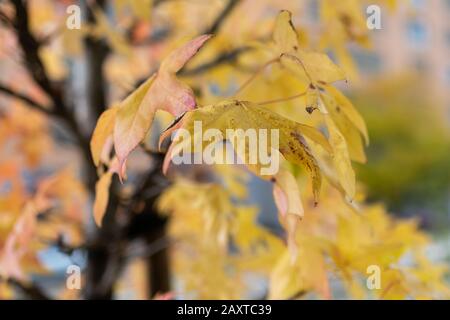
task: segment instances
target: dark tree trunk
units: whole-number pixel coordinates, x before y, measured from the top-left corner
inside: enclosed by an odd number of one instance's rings
[[[144,256],[147,262],[148,298],[152,298],[156,293],[167,293],[170,289],[169,239],[167,233],[167,218],[159,215],[156,209],[156,202],[158,198],[169,183],[162,173],[162,166],[164,155],[155,153],[152,157],[154,164],[152,169],[138,191],[134,200],[134,209],[132,209],[133,219],[131,220],[127,233],[127,238],[131,240],[138,239],[144,242],[146,250]],[[144,203],[143,209],[140,203]]]
[[[163,247],[152,255],[147,258],[148,289],[150,298],[154,297],[156,294],[169,292],[171,287],[170,284],[170,268],[169,251],[167,247]],[[160,239],[165,239],[167,236],[166,232],[165,223],[154,231],[147,239],[147,243],[150,245],[156,241]]]
[[[119,251],[116,247],[117,243],[117,233],[115,219],[115,215],[118,204],[114,186],[116,181],[111,189],[109,202],[103,223],[102,228],[94,227],[93,232],[88,234],[86,278],[84,293],[86,299],[113,299],[113,286],[115,282],[115,272],[112,270],[117,267],[113,265],[118,263],[118,259]],[[96,120],[99,116],[107,107],[106,94],[106,83],[103,70],[105,60],[109,52],[108,47],[104,40],[89,36],[85,39],[86,67],[87,73],[86,88],[89,119],[92,119],[92,123],[87,123],[88,131],[92,131]],[[94,8],[86,4],[86,14],[88,23],[95,23],[95,18],[92,9]],[[91,190],[95,191],[96,173],[89,172],[87,179]],[[103,10],[105,6],[105,0],[98,0],[94,2],[98,8]]]

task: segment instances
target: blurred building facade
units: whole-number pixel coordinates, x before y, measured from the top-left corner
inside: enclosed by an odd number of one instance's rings
[[[355,54],[360,68],[364,76],[399,74],[407,72],[416,73],[428,83],[433,93],[445,101],[446,107],[450,112],[450,0],[408,0],[399,2],[399,7],[392,12],[386,8],[382,8],[382,30],[373,30],[372,38],[374,43],[372,52],[363,52],[359,50]]]

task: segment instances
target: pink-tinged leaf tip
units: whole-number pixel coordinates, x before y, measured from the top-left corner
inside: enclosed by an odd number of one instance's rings
[[[161,69],[167,72],[174,73],[178,72],[186,63],[190,59],[194,56],[206,41],[212,37],[212,35],[206,34],[197,37],[187,43],[183,46],[179,48],[174,51],[163,61],[161,65]]]

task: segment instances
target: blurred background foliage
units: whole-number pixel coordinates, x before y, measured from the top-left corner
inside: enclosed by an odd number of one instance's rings
[[[367,124],[371,140],[367,150],[368,160],[367,164],[355,164],[359,180],[366,186],[369,201],[385,201],[390,210],[401,216],[419,216],[424,227],[442,232],[448,229],[448,222],[450,182],[449,172],[450,156],[450,133],[446,114],[440,103],[424,90],[426,87],[418,76],[406,75],[386,80],[375,81],[373,84],[353,92],[353,101],[362,113]]]

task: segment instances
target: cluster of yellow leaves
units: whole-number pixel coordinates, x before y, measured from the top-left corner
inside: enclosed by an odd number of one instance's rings
[[[11,108],[1,112],[0,121],[0,270],[0,278],[6,279],[10,276],[23,279],[28,272],[42,272],[43,269],[36,257],[37,250],[43,248],[46,244],[34,242],[36,227],[36,216],[39,212],[43,212],[50,208],[50,201],[53,195],[48,182],[43,181],[37,188],[36,194],[30,194],[29,186],[24,179],[24,167],[31,171],[42,165],[45,160],[46,153],[54,147],[48,133],[48,127],[46,119],[40,114],[25,107],[18,103],[11,103]],[[63,223],[58,226],[62,219],[52,215],[45,222],[40,224],[39,230],[40,234],[54,237],[56,231],[62,231],[68,227],[68,223]],[[11,297],[13,293],[5,281],[0,281],[0,298]],[[71,209],[71,215],[75,213],[67,201],[69,200],[69,193],[62,198],[66,203],[67,209]]]
[[[365,160],[360,134],[364,135],[367,143],[368,136],[364,121],[348,99],[337,89],[329,84],[333,82],[344,79],[343,72],[324,54],[306,51],[301,49],[297,34],[291,20],[291,14],[285,10],[278,15],[275,25],[273,34],[274,50],[280,57],[280,63],[306,83],[307,88],[305,94],[306,112],[311,113],[317,110],[323,115],[319,125],[325,123],[328,132],[329,140],[332,150],[332,162],[340,184],[348,197],[352,199],[355,193],[355,176],[351,165],[350,158],[361,161]],[[349,151],[350,147],[359,151],[353,158]]]
[[[391,299],[444,299],[449,297],[450,291],[445,285],[444,278],[448,270],[446,266],[431,262],[424,254],[429,238],[419,230],[415,220],[396,220],[387,213],[382,205],[361,206],[358,210],[350,206],[334,188],[327,184],[324,189],[324,200],[315,208],[313,199],[305,195],[306,210],[310,213],[297,225],[296,241],[298,245],[298,252],[294,258],[281,239],[257,222],[258,212],[257,208],[238,204],[246,196],[234,194],[220,183],[197,183],[180,179],[168,189],[159,200],[158,208],[165,214],[170,214],[169,234],[173,240],[172,255],[176,275],[181,282],[181,296],[209,299],[213,298],[222,299],[242,298],[250,293],[252,276],[263,284],[265,279],[269,284],[268,299],[295,299],[307,297],[333,298],[333,291],[339,292],[344,289],[345,297],[361,299],[366,298]],[[370,290],[366,288],[367,270],[372,264],[380,268],[381,289]],[[245,182],[234,179],[234,183],[245,187]],[[241,174],[243,169],[234,168],[235,173]],[[262,289],[261,298],[266,293]]]
[[[222,51],[240,45],[262,48],[245,55],[236,62],[250,68],[272,61],[263,81],[253,82],[253,89],[246,92],[246,100],[257,101],[287,97],[303,92],[300,99],[284,102],[283,108],[269,109],[248,101],[215,102],[208,86],[200,84],[202,101],[209,101],[208,105],[192,111],[197,105],[192,90],[176,78],[175,74],[190,59],[209,37],[205,35],[195,39],[164,60],[158,72],[121,103],[107,110],[100,118],[91,143],[93,160],[101,171],[94,208],[95,220],[99,226],[108,203],[108,192],[113,174],[125,175],[125,162],[130,152],[143,141],[150,128],[157,108],[178,116],[187,113],[175,124],[189,129],[196,118],[222,131],[228,128],[279,128],[282,132],[280,152],[288,161],[305,167],[313,181],[313,196],[302,195],[305,201],[300,201],[299,174],[296,167],[284,163],[282,170],[274,177],[274,198],[280,214],[280,219],[288,233],[288,242],[299,244],[295,254],[284,252],[285,247],[279,239],[256,223],[256,209],[237,205],[234,198],[242,199],[247,187],[235,178],[243,173],[236,169],[215,168],[222,176],[223,183],[200,184],[183,180],[177,181],[160,199],[160,210],[171,213],[171,234],[181,242],[174,248],[180,259],[176,259],[176,268],[185,280],[187,289],[196,291],[199,297],[242,297],[245,292],[246,272],[251,271],[268,275],[278,258],[278,263],[271,275],[270,298],[296,297],[306,292],[316,292],[323,297],[330,297],[329,273],[336,270],[352,296],[361,298],[364,294],[363,286],[357,282],[358,276],[363,276],[368,264],[376,264],[382,267],[383,289],[374,293],[379,298],[442,297],[449,293],[441,283],[445,268],[435,266],[416,251],[415,265],[404,267],[396,265],[403,254],[428,243],[413,222],[397,222],[387,216],[382,207],[363,207],[358,216],[339,194],[327,187],[320,207],[314,207],[320,188],[321,174],[349,200],[355,199],[356,189],[351,160],[365,162],[364,143],[368,143],[367,129],[360,115],[347,98],[330,83],[345,79],[344,73],[324,54],[306,50],[307,37],[304,33],[299,40],[291,20],[291,14],[285,10],[278,15],[270,45],[250,42],[264,37],[271,26],[261,16],[280,5],[299,11],[300,5],[272,0],[245,1],[224,23],[222,32],[203,54],[204,61]],[[42,229],[46,235],[56,235],[55,226],[63,221],[56,219],[47,227],[36,223],[36,216],[42,211],[55,208],[54,200],[62,201],[63,210],[78,222],[81,200],[73,194],[83,194],[82,189],[66,171],[42,182],[35,195],[29,195],[18,179],[19,173],[14,163],[3,161],[0,165],[0,177],[12,182],[12,190],[0,194],[1,262],[0,274],[22,277],[19,263],[28,266],[35,260],[31,239]],[[108,17],[98,9],[94,10],[96,22],[79,30],[66,30],[64,15],[57,19],[53,3],[46,0],[32,0],[31,21],[33,31],[42,36],[50,33],[47,24],[56,20],[63,44],[41,48],[40,54],[52,79],[59,80],[65,75],[61,54],[77,55],[81,53],[83,36],[89,35],[106,40],[115,53],[129,57],[131,49],[122,33],[112,27]],[[367,2],[358,0],[322,0],[319,7],[320,19],[324,24],[318,47],[322,50],[331,48],[351,79],[357,72],[345,45],[352,40],[365,47],[369,42],[362,4]],[[19,136],[19,148],[29,166],[35,166],[49,143],[41,119],[21,121],[25,115],[12,113],[1,119],[0,133],[1,145]],[[209,5],[188,3],[183,1],[166,1],[154,20],[168,19],[176,25],[175,38],[202,31],[215,17],[211,8],[223,10],[224,1],[211,1]],[[125,10],[142,20],[153,19],[152,0],[116,0],[113,5],[119,16],[118,27],[128,26]],[[227,65],[215,69],[199,78],[186,79],[188,84],[193,82],[225,84],[242,80],[246,73]],[[239,254],[229,254],[229,245],[238,247]],[[298,219],[305,210],[310,212],[301,223]],[[377,1],[393,6],[396,0]],[[147,27],[156,29],[159,25],[150,23]],[[117,156],[109,157],[113,147]],[[165,45],[172,46],[172,36]],[[325,137],[315,127],[325,131]],[[163,51],[156,45],[155,52]]]
[[[347,205],[340,195],[328,187],[325,198],[320,207],[310,208],[311,212],[299,225],[297,240],[299,244],[299,253],[295,260],[291,260],[287,251],[274,268],[270,280],[270,298],[281,299],[313,292],[324,298],[331,298],[330,283],[344,287],[349,297],[360,299],[364,298],[397,299],[414,298],[437,299],[448,298],[450,291],[445,285],[444,277],[448,270],[444,265],[434,264],[422,254],[429,243],[428,237],[419,230],[415,220],[397,220],[389,216],[382,205],[363,206],[357,211]],[[368,267],[372,265],[379,267],[381,271],[381,288],[369,291],[366,286],[366,280],[369,275]]]
[[[344,73],[327,55],[305,49],[305,37],[299,40],[288,11],[282,11],[276,20],[271,44],[252,44],[257,50],[241,59],[252,60],[251,66],[264,65],[270,68],[266,83],[257,83],[246,100],[259,101],[269,96],[277,98],[287,97],[287,91],[299,96],[298,103],[287,102],[285,107],[271,110],[253,102],[234,100],[210,104],[198,108],[192,90],[174,76],[210,36],[198,37],[173,53],[161,63],[159,70],[120,104],[109,109],[100,117],[91,142],[92,155],[96,165],[106,164],[107,168],[98,181],[94,213],[95,220],[100,226],[108,201],[108,192],[113,173],[118,173],[121,179],[125,176],[125,163],[129,153],[143,141],[151,126],[156,109],[161,109],[181,117],[163,134],[162,139],[180,127],[193,133],[193,124],[197,119],[203,121],[204,129],[213,128],[223,132],[227,129],[281,129],[279,152],[289,163],[304,166],[311,176],[313,187],[313,200],[306,196],[307,206],[302,205],[295,166],[285,164],[278,174],[274,176],[274,199],[278,208],[281,222],[287,231],[290,253],[283,253],[284,247],[279,239],[255,223],[256,211],[252,208],[237,206],[229,189],[218,183],[200,184],[180,179],[164,193],[159,203],[160,210],[172,213],[171,234],[182,242],[174,248],[178,255],[187,257],[175,260],[177,268],[183,276],[188,290],[194,290],[199,297],[241,297],[245,288],[245,272],[251,266],[267,275],[276,258],[281,258],[271,274],[270,297],[296,297],[306,292],[315,292],[326,298],[331,296],[328,280],[330,271],[335,267],[342,275],[342,280],[354,297],[361,297],[362,288],[354,280],[354,273],[364,274],[367,263],[379,264],[388,283],[386,291],[377,293],[380,298],[404,296],[417,295],[420,277],[407,281],[403,271],[392,266],[407,250],[426,243],[413,224],[393,223],[380,207],[376,214],[365,213],[376,209],[364,207],[364,213],[358,217],[348,204],[356,195],[355,177],[350,160],[365,162],[364,143],[368,143],[368,133],[364,121],[351,103],[332,83],[345,79]],[[320,42],[320,47],[333,49],[352,77],[356,73],[344,45],[350,40],[363,45],[368,45],[367,29],[361,7],[362,1],[348,0],[340,5],[332,1],[321,1],[320,18],[328,22]],[[122,37],[110,28],[106,17],[101,11],[96,11],[97,24],[90,29],[93,35],[106,38],[116,52],[128,55],[129,50]],[[226,66],[203,76],[201,80],[207,84],[212,78],[218,83],[241,80],[242,73]],[[310,205],[317,202],[322,174],[348,201],[333,191],[327,191],[324,204],[318,210]],[[233,33],[221,35],[202,57],[213,57],[233,42]],[[183,14],[184,19],[175,19],[180,30],[184,20],[195,18],[179,8],[186,4],[174,3],[165,8],[170,16]],[[173,155],[184,145],[172,143],[165,162],[165,170]],[[116,4],[118,10],[127,5],[137,14],[137,2],[121,1]],[[298,219],[306,211],[326,210],[326,214],[307,215],[300,224]],[[202,100],[213,99],[207,87],[202,86]],[[235,244],[241,254],[228,254],[229,246]],[[227,182],[241,190],[246,188],[232,179]],[[270,0],[255,6],[254,12],[259,12]],[[442,272],[435,271],[435,281],[441,280]],[[141,18],[147,19],[150,13],[143,9]],[[381,226],[374,234],[372,227],[381,222]],[[248,166],[255,174],[260,167],[257,162],[256,168]],[[109,157],[114,145],[115,157]],[[241,158],[248,159],[249,154],[240,154]],[[333,37],[328,37],[329,30],[333,30]],[[195,145],[200,137],[193,136]],[[326,131],[324,136],[316,128]],[[410,274],[420,274],[420,269]]]
[[[48,134],[48,124],[45,118],[37,112],[31,111],[19,103],[11,103],[11,107],[4,112],[0,110],[0,156],[4,161],[8,159],[13,159],[17,162],[23,161],[24,165],[30,168],[35,168],[40,165],[47,151],[52,148],[52,141]]]
[[[317,202],[321,184],[321,170],[318,159],[320,155],[326,159],[320,159],[322,166],[327,166],[324,170],[331,171],[331,175],[337,176],[337,184],[351,201],[355,194],[355,176],[351,163],[348,145],[360,146],[361,134],[367,138],[367,131],[363,120],[357,111],[343,94],[329,84],[345,78],[343,72],[324,54],[301,49],[296,31],[291,20],[291,12],[281,11],[276,20],[272,37],[273,41],[268,48],[262,48],[267,54],[269,61],[265,66],[275,63],[294,74],[301,82],[305,83],[306,91],[299,95],[313,100],[307,108],[308,114],[318,109],[323,117],[319,123],[325,123],[328,131],[328,140],[315,128],[292,121],[258,105],[247,101],[227,101],[197,108],[187,112],[174,123],[160,138],[163,139],[177,129],[181,128],[187,130],[190,134],[187,138],[176,134],[167,154],[164,169],[166,169],[170,160],[188,146],[187,152],[204,142],[210,144],[215,141],[204,141],[199,132],[195,132],[195,122],[200,120],[203,130],[213,129],[220,133],[216,138],[216,144],[226,135],[226,129],[240,130],[244,132],[249,129],[260,130],[279,129],[279,145],[276,149],[268,143],[265,150],[271,155],[278,151],[289,163],[303,166],[311,176],[315,201]],[[290,236],[290,246],[295,250],[293,239],[296,223],[291,214],[295,215],[297,220],[303,213],[299,194],[292,188],[294,179],[289,171],[282,171],[282,183],[277,183],[274,194],[281,216],[286,223]],[[241,135],[241,139],[231,141],[235,151],[254,173],[261,175],[261,159],[257,159],[255,166],[249,159],[250,147],[245,135]],[[305,137],[313,143],[321,146],[322,153],[311,151]],[[356,136],[349,136],[346,132],[356,132]],[[244,144],[244,149],[239,148],[238,143]],[[325,161],[333,162],[330,168]],[[273,180],[278,181],[276,174]]]
[[[247,101],[226,101],[219,104],[204,106],[184,114],[182,119],[163,133],[162,140],[176,129],[183,128],[190,133],[190,139],[184,139],[179,143],[173,144],[166,158],[166,167],[173,156],[183,149],[185,143],[195,148],[195,145],[202,142],[207,145],[221,142],[221,137],[225,137],[227,129],[237,130],[241,129],[245,133],[248,129],[259,130],[265,130],[269,133],[273,130],[279,130],[279,144],[278,149],[271,145],[271,140],[267,139],[265,149],[260,141],[259,147],[267,151],[267,156],[271,157],[273,152],[279,152],[289,161],[296,164],[305,166],[312,178],[315,198],[317,198],[320,189],[321,179],[319,168],[303,137],[306,137],[318,144],[327,151],[331,151],[331,147],[325,137],[315,128],[291,121],[267,109]],[[261,154],[253,162],[249,153],[253,151],[248,139],[243,134],[230,141],[238,155],[249,168],[256,174],[261,175]],[[201,141],[205,138],[198,135],[202,132],[195,132],[195,121],[201,122],[203,130],[215,129],[222,134],[214,136],[208,141]],[[174,136],[173,141],[178,142],[178,135]],[[239,148],[239,144],[244,144],[245,148]],[[254,162],[256,168],[251,168]]]
[[[151,128],[154,116],[157,110],[163,110],[177,116],[197,105],[191,88],[177,79],[176,74],[210,37],[210,35],[202,35],[192,40],[174,51],[162,62],[158,72],[153,75],[118,105],[106,110],[101,116],[98,121],[91,140],[91,150],[94,162],[98,167],[102,162],[109,166],[108,171],[102,175],[96,187],[97,195],[94,207],[94,215],[99,226],[106,208],[111,177],[115,171],[122,180],[125,174],[125,163],[129,153],[141,143]],[[115,156],[110,159],[109,155],[114,145]]]
[[[312,117],[304,122],[326,127],[329,141],[325,143],[314,133],[312,137],[303,130],[306,126],[295,123],[296,128],[288,133],[298,132],[322,146],[322,151],[314,147],[308,154],[329,181],[323,203],[317,208],[311,205],[316,202],[308,198],[305,210],[311,212],[302,221],[287,219],[287,213],[295,213],[299,216],[303,215],[303,209],[296,180],[290,172],[284,169],[276,176],[274,187],[274,198],[281,215],[281,221],[288,233],[288,243],[296,242],[298,250],[282,253],[284,246],[273,245],[265,248],[263,256],[278,257],[278,262],[270,275],[269,298],[297,298],[311,291],[324,298],[332,297],[329,280],[334,274],[346,288],[348,295],[355,298],[374,297],[386,299],[411,298],[442,298],[448,296],[448,290],[442,283],[446,270],[441,266],[434,266],[422,256],[406,266],[401,265],[400,259],[407,253],[417,254],[429,243],[414,221],[396,221],[389,217],[382,206],[362,206],[359,213],[355,212],[356,204],[348,204],[356,197],[355,178],[350,159],[365,163],[364,142],[368,143],[367,129],[361,116],[348,99],[330,83],[344,78],[343,74],[326,55],[302,50],[288,12],[280,12],[276,23],[271,51],[280,57],[276,60],[284,68],[292,72],[296,78],[287,85],[294,84],[306,90],[303,102],[307,113],[295,112],[293,116]],[[179,271],[186,284],[186,289],[194,291],[200,297],[218,297],[213,288],[225,288],[230,281],[239,285],[232,291],[225,290],[221,293],[229,298],[245,295],[245,282],[239,268],[244,257],[237,254],[218,256],[214,243],[227,231],[232,239],[240,229],[230,228],[228,219],[222,220],[216,217],[221,210],[227,218],[230,207],[228,202],[219,201],[212,193],[227,193],[220,187],[177,184],[162,196],[161,209],[173,213],[171,222],[179,227],[171,230],[174,235],[188,237],[182,242],[197,239],[194,231],[202,231],[206,219],[214,219],[223,223],[222,227],[216,227],[216,239],[196,242],[191,249],[184,248],[176,253],[182,263]],[[179,128],[187,129],[193,138],[189,145],[201,142],[193,134],[194,120],[201,120],[207,126],[203,129],[215,128],[222,132],[227,128],[288,128],[291,124],[288,120],[249,102],[229,101],[198,108],[188,112],[165,133],[162,138]],[[372,293],[364,289],[366,270],[369,265],[378,265],[382,271],[382,288]],[[247,211],[239,215],[234,214],[236,226],[242,220],[253,220],[253,229],[258,229],[257,233],[250,232],[248,224],[242,231],[248,236],[247,241],[258,241],[258,234],[266,232],[254,224],[254,214]],[[268,90],[254,90],[256,97],[269,91],[282,92],[286,85],[282,83],[271,83]],[[172,146],[168,153],[170,157],[184,147],[182,143]],[[434,281],[426,283],[423,276],[427,267]],[[281,146],[279,151],[294,164],[299,158],[286,156]],[[218,272],[204,274],[203,268],[210,267]],[[191,209],[185,204],[194,199],[195,204]],[[203,275],[201,279],[193,275],[192,269]],[[290,138],[280,137],[281,145]],[[201,261],[202,253],[210,258]],[[319,110],[319,117],[310,113]],[[189,225],[196,220],[196,226]],[[334,191],[330,184],[341,193]],[[253,273],[262,269],[254,268]],[[346,201],[341,194],[346,195]]]
[[[241,298],[247,294],[248,280],[248,272],[253,272],[268,275],[279,254],[284,249],[284,245],[280,239],[258,224],[257,219],[257,209],[241,203],[245,196],[245,171],[241,168],[228,166],[227,168],[221,166],[215,170],[221,182],[201,183],[183,180],[178,180],[159,198],[158,209],[171,217],[169,225],[169,234],[174,243],[172,253],[175,274],[180,278],[184,296],[205,299],[236,299]],[[224,186],[231,186],[236,187],[231,189]],[[230,251],[230,246],[236,249]]]
[[[62,170],[57,174],[41,180],[35,184],[30,178],[36,169],[48,164],[48,154],[56,151],[49,134],[47,119],[38,112],[29,109],[18,103],[11,103],[11,107],[1,113],[0,122],[0,251],[2,258],[0,273],[4,276],[24,277],[23,267],[29,270],[38,265],[35,256],[37,248],[43,248],[45,244],[34,241],[36,233],[50,241],[59,233],[66,233],[75,243],[80,241],[79,230],[69,227],[81,223],[83,207],[85,200],[84,188],[69,169]],[[40,213],[46,216],[41,223],[37,224],[36,218]]]
[[[67,244],[76,246],[82,242],[83,205],[87,202],[84,188],[69,169],[63,170],[59,173],[39,181],[33,194],[28,191],[20,176],[20,168],[16,163],[0,163],[1,182],[2,190],[0,194],[0,277],[6,280],[10,277],[21,280],[28,278],[29,271],[38,272],[46,271],[40,266],[36,253],[51,243],[57,243],[59,237],[63,237]],[[38,219],[39,215],[43,219]]]
[[[130,13],[135,16],[141,19],[145,20],[149,20],[151,17],[152,6],[153,0],[115,0],[114,3],[114,9],[116,13]],[[130,9],[128,12],[126,9]]]

